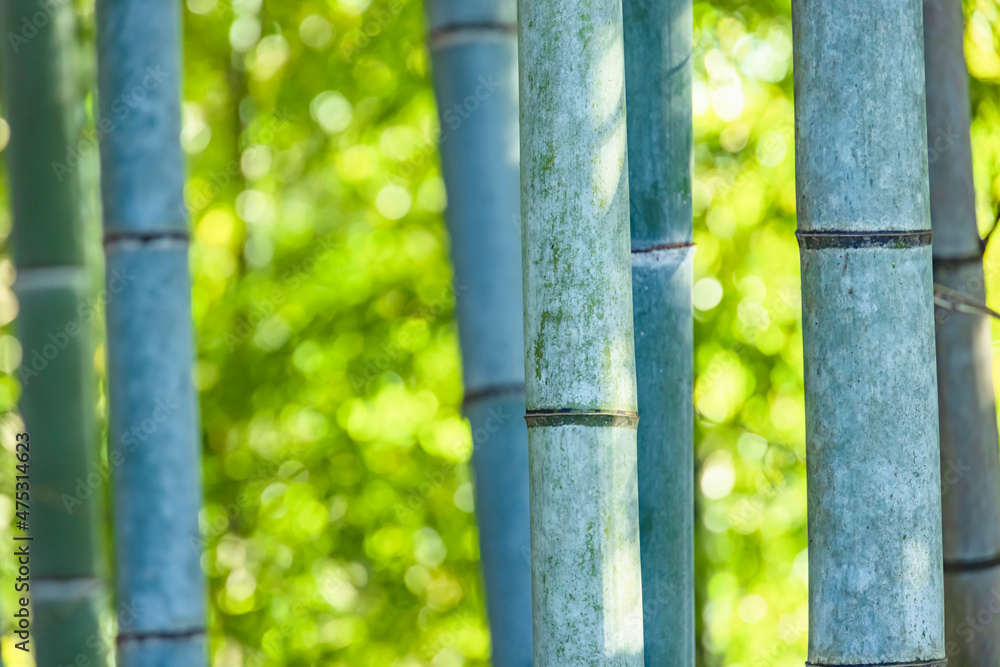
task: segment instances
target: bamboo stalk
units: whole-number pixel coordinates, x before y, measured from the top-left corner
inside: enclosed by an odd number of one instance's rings
[[[90,283],[84,259],[83,229],[77,172],[64,170],[68,154],[80,137],[75,121],[79,101],[75,68],[75,22],[71,4],[40,5],[30,0],[3,0],[2,7],[4,29],[4,85],[11,136],[7,151],[14,223],[13,252],[17,269],[15,288],[20,306],[17,327],[22,349],[20,409],[30,436],[29,484],[18,484],[17,491],[30,490],[28,524],[32,540],[30,544],[30,588],[18,594],[32,599],[33,613],[30,642],[38,665],[103,664],[108,649],[98,642],[100,614],[105,604],[99,527],[101,489],[90,482],[97,466],[93,353],[88,322],[80,313],[88,300]]]
[[[1000,661],[1000,614],[996,613],[1000,591],[1000,453],[993,382],[990,320],[985,315],[937,310],[936,327],[939,411],[940,415],[946,642],[947,653],[951,667],[991,667]],[[971,150],[969,88],[963,48],[963,13],[961,0],[924,0],[924,26],[931,216],[934,235],[934,281],[977,303],[985,302],[983,255],[977,226]]]
[[[810,665],[945,664],[938,419],[934,354],[933,310],[921,1],[793,0],[799,234],[802,262],[809,521]]]
[[[465,0],[437,0],[431,3],[429,44],[434,64],[434,82],[441,118],[440,153],[449,202],[447,215],[453,250],[459,331],[462,346],[466,412],[473,432],[476,506],[492,641],[492,664],[496,667],[524,667],[532,663],[530,536],[528,500],[528,432],[520,418],[525,412],[520,230],[517,223],[520,207],[518,143],[516,0],[469,3]]]
[[[645,662],[646,666],[691,666],[695,664],[693,421],[693,332],[691,295],[693,267],[691,176],[693,158],[692,77],[691,55],[693,18],[691,0],[624,0],[625,61],[628,97],[629,177],[632,247],[633,298],[639,413],[643,416],[638,429],[638,476]]]
[[[101,0],[97,8],[102,194],[109,293],[115,276],[126,282],[107,305],[111,457],[115,467],[114,496],[119,603],[134,610],[127,623],[119,622],[118,662],[126,667],[169,664],[206,665],[204,581],[200,565],[198,514],[201,504],[200,451],[197,400],[191,380],[192,343],[187,221],[183,198],[184,162],[179,143],[181,69],[179,7],[171,3],[149,3],[138,0]]]
[[[519,1],[519,36],[526,385],[530,472],[534,654],[536,667],[599,665],[639,666],[643,664],[643,643],[636,464],[636,394],[630,259],[622,6],[620,1],[523,0]]]

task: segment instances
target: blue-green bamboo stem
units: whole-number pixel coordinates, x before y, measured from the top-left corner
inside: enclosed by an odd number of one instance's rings
[[[130,604],[134,618],[119,627],[118,662],[126,667],[206,664],[204,583],[198,549],[198,512],[202,502],[197,401],[191,379],[192,347],[187,222],[183,199],[184,163],[179,143],[181,62],[178,5],[137,0],[100,0],[97,7],[102,193],[108,276],[122,275],[127,284],[107,305],[111,457],[115,467],[114,496],[119,604]]]
[[[935,363],[921,0],[793,0],[798,208],[802,274],[809,521],[809,664],[818,665],[945,664],[937,393]]]
[[[18,484],[17,492],[30,490],[28,527],[32,538],[30,543],[31,587],[17,596],[30,598],[34,610],[29,642],[39,666],[103,664],[107,649],[98,641],[100,613],[104,605],[99,525],[101,488],[93,481],[97,463],[93,353],[88,320],[80,314],[90,295],[90,282],[84,261],[83,230],[77,171],[67,165],[67,156],[78,147],[79,129],[75,122],[81,104],[75,67],[75,22],[71,4],[29,0],[2,1],[4,86],[11,137],[7,148],[14,223],[12,248],[17,269],[15,288],[20,307],[16,326],[22,349],[20,409],[30,436],[29,483]]]
[[[496,667],[528,667],[532,662],[531,589],[527,430],[522,417],[525,413],[519,193],[516,0],[499,0],[470,3],[465,0],[435,0],[431,2],[429,44],[434,62],[434,81],[441,117],[441,159],[449,202],[447,217],[451,236],[466,398],[465,409],[473,431],[476,504],[492,641],[492,664]]]
[[[691,176],[693,159],[692,76],[691,57],[693,21],[691,0],[623,0],[629,149],[629,177],[632,247],[633,297],[639,413],[642,417],[638,430],[638,475],[645,665],[689,667],[695,664],[694,593],[693,372],[693,339],[691,293],[693,268]]]
[[[986,317],[938,310],[936,331],[940,421],[945,590],[946,649],[951,667],[993,667],[1000,659],[1000,579],[1000,452],[992,372],[991,330]],[[935,237],[933,250],[935,281],[980,301],[985,301],[983,255],[977,226],[970,135],[970,111],[968,77],[963,50],[964,26],[961,0],[924,0],[924,36],[927,98],[931,221]]]
[[[519,39],[526,400],[529,438],[534,650],[536,667],[637,666],[644,664],[636,459],[636,386],[629,234],[629,207],[622,10],[620,0],[520,0],[518,10]]]

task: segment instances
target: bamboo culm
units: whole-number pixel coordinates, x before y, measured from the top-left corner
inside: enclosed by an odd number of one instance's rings
[[[629,232],[629,210],[622,7],[618,0],[584,3],[579,0],[520,0],[518,13],[526,399],[529,444],[534,658],[535,667],[642,666],[643,646],[636,447],[637,414]]]
[[[187,219],[183,198],[184,162],[179,142],[181,62],[180,47],[180,8],[172,3],[149,3],[138,0],[100,0],[97,4],[100,150],[108,285],[116,276],[125,283],[107,303],[111,461],[114,466],[114,507],[119,615],[118,660],[125,667],[208,664],[205,642],[205,585],[201,569],[198,518],[202,495],[197,401],[191,378],[193,359]]]
[[[936,322],[938,397],[940,416],[946,642],[946,651],[951,667],[992,667],[1000,662],[1000,614],[996,613],[1000,592],[1000,454],[993,380],[990,324],[986,316],[955,313],[938,308]],[[964,26],[961,0],[924,0],[924,57],[926,76],[931,219],[934,236],[934,281],[981,302],[985,302],[983,254],[977,225],[971,147],[968,75],[963,50]]]
[[[793,0],[798,216],[801,247],[809,522],[809,665],[945,664],[938,421],[934,337],[921,0]]]
[[[638,488],[645,664],[650,667],[692,667],[695,663],[693,420],[693,332],[691,295],[693,266],[691,175],[693,158],[692,77],[691,55],[693,18],[691,0],[624,0],[625,67],[627,92],[629,175],[633,288],[639,414],[638,441]]]
[[[2,0],[4,86],[11,137],[7,148],[13,213],[13,253],[18,273],[14,287],[19,303],[17,331],[24,355],[18,376],[21,386],[20,410],[30,437],[29,461],[25,471],[30,475],[30,487],[19,478],[18,493],[30,489],[28,525],[32,540],[16,544],[30,546],[32,619],[30,642],[38,665],[103,664],[111,648],[93,640],[102,637],[99,621],[105,605],[100,523],[102,490],[91,481],[97,466],[96,393],[89,319],[82,315],[91,293],[91,281],[85,263],[83,219],[77,172],[66,165],[67,155],[80,138],[75,120],[81,104],[75,68],[75,21],[71,4],[55,4],[44,25],[37,25],[38,3],[26,0]]]
[[[516,0],[495,0],[473,3],[462,0],[435,0],[431,3],[429,44],[434,64],[434,84],[441,116],[440,150],[448,198],[447,218],[451,237],[465,390],[465,409],[473,432],[476,506],[492,643],[492,664],[498,667],[530,667],[532,660],[531,588],[527,429],[522,418],[525,412],[520,224],[520,182],[518,155],[518,109]]]

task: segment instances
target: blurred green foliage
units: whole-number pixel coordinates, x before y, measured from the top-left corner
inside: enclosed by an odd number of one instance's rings
[[[188,0],[184,10],[186,77],[182,144],[189,157],[188,201],[193,229],[194,319],[199,344],[195,378],[202,400],[206,505],[202,519],[203,565],[209,580],[213,663],[221,667],[322,664],[343,667],[487,666],[489,652],[468,461],[472,442],[460,409],[462,391],[448,244],[441,217],[446,205],[436,154],[437,123],[420,0]],[[788,0],[695,2],[696,251],[695,303],[698,512],[697,543],[701,664],[764,667],[801,665],[807,646],[807,573],[802,365],[795,198],[790,6]],[[987,233],[1000,195],[1000,39],[997,0],[968,1],[967,51],[973,80],[974,144],[981,227]],[[17,429],[15,369],[21,354],[10,328],[17,311],[11,263],[0,260],[0,441],[11,450]],[[93,3],[80,3],[82,117],[93,126]],[[96,207],[97,165],[93,155],[83,158],[96,285],[100,262]],[[12,466],[0,466],[0,542],[10,538]],[[4,638],[3,657],[11,665],[31,664]],[[986,264],[991,287],[1000,275],[992,247]],[[2,558],[2,581],[10,581],[12,561]],[[98,344],[94,364],[103,377],[103,348]],[[0,213],[0,235],[9,233],[9,214]],[[13,591],[3,585],[0,600],[9,609]],[[9,131],[0,121],[0,147]]]

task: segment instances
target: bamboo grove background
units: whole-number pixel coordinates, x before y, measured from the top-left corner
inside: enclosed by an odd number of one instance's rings
[[[449,244],[442,217],[446,204],[436,144],[439,122],[431,81],[423,8],[418,0],[264,1],[188,0],[184,11],[185,77],[182,142],[189,166],[185,196],[192,216],[192,264],[206,500],[201,520],[203,567],[208,577],[211,650],[215,665],[479,666],[488,664],[489,648],[469,466],[473,441],[461,412],[462,389]],[[694,258],[698,664],[767,667],[800,665],[805,658],[807,634],[804,433],[798,249],[796,245],[790,7],[784,0],[694,3],[695,237],[698,248]],[[1000,1],[966,1],[966,54],[972,79],[973,145],[980,232],[989,233],[1000,199]],[[88,263],[94,270],[89,322],[95,329],[94,369],[103,382],[95,410],[106,442],[102,303],[116,295],[103,291],[94,118],[94,7],[77,2],[82,136],[70,149],[73,175],[83,181]],[[14,339],[13,264],[0,259],[0,444],[11,451],[18,428],[16,365],[25,354]],[[14,464],[0,467],[0,542],[10,539]],[[1000,248],[986,247],[987,294],[995,295],[1000,272]],[[107,496],[106,451],[104,461],[79,491]],[[2,648],[5,665],[30,665],[6,635]],[[956,141],[945,133],[928,137],[932,161]],[[0,579],[10,582],[14,563],[0,555]],[[11,230],[5,184],[0,233]],[[13,608],[11,586],[1,586],[0,605]],[[0,121],[0,147],[7,144],[8,126]],[[464,116],[452,112],[443,122],[462,124]],[[100,640],[111,651],[111,626]]]

